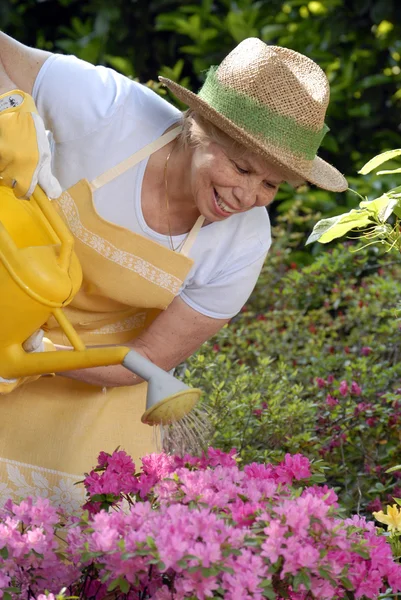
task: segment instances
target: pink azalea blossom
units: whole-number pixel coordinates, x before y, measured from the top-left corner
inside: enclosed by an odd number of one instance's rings
[[[351,395],[358,396],[359,396],[362,394],[362,390],[360,386],[354,381],[352,381],[351,388]]]
[[[361,349],[361,354],[364,356],[369,356],[371,354],[372,350],[372,348],[368,346],[363,346]]]
[[[335,406],[339,403],[339,400],[330,394],[327,394],[326,399],[326,404],[331,408]]]
[[[116,600],[185,600],[192,597],[202,600],[222,597],[226,600],[264,600],[266,584],[275,599],[303,600],[311,594],[319,600],[345,598],[344,576],[350,581],[355,599],[373,600],[390,586],[395,594],[401,591],[401,565],[394,561],[387,539],[377,533],[374,523],[356,515],[346,520],[339,515],[336,492],[326,486],[310,485],[312,470],[309,460],[301,454],[288,455],[278,464],[251,464],[242,468],[235,458],[235,450],[227,454],[219,450],[210,449],[200,457],[172,457],[162,453],[144,457],[142,470],[137,474],[131,458],[122,451],[100,454],[97,469],[92,471],[85,480],[90,512],[68,517],[52,507],[48,500],[27,498],[19,503],[8,501],[0,513],[0,598],[8,587],[17,589],[15,600],[54,600],[64,587],[64,595],[102,600],[111,593]],[[308,587],[298,576],[307,577]]]

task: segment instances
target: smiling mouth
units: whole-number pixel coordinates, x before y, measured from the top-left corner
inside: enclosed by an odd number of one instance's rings
[[[226,204],[223,200],[218,193],[214,187],[213,189],[215,202],[220,210],[228,215],[228,214],[232,214],[239,211],[237,211]]]

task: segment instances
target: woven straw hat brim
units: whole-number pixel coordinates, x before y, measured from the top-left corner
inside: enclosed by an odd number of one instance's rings
[[[323,189],[336,192],[345,191],[348,187],[346,179],[336,168],[317,156],[311,161],[307,161],[307,165],[297,156],[286,150],[279,149],[268,142],[260,140],[237,126],[230,120],[218,112],[198,96],[189,90],[169,79],[160,76],[159,80],[172,91],[174,95],[191,108],[210,121],[238,142],[242,144],[247,148],[294,175],[294,179],[299,179],[307,181]]]

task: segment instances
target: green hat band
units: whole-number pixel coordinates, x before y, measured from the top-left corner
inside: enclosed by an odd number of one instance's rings
[[[307,160],[313,160],[315,157],[322,140],[329,129],[325,124],[321,130],[316,131],[299,124],[295,119],[282,115],[244,94],[228,88],[219,81],[216,76],[217,67],[211,67],[208,72],[207,77],[198,95],[203,100],[208,103],[211,107],[249,134],[260,140],[265,140],[276,146],[283,148]]]

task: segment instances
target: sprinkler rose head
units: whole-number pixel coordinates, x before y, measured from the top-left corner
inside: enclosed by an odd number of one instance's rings
[[[146,405],[146,411],[141,419],[143,423],[151,425],[167,425],[183,418],[194,408],[201,394],[201,390],[197,389],[192,389],[169,373],[163,370],[138,353],[131,349],[126,355],[122,363],[127,368],[132,372],[138,375],[148,382]]]
[[[194,388],[186,388],[152,405],[142,416],[141,421],[146,424],[154,426],[155,425],[164,425],[172,423],[182,419],[194,408],[198,401],[202,392],[200,389]]]

